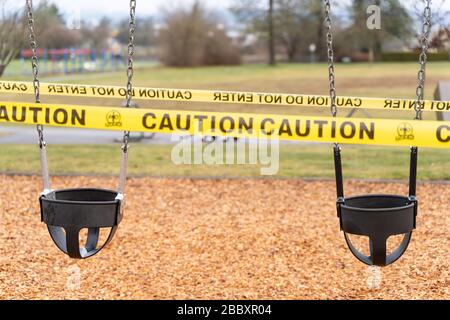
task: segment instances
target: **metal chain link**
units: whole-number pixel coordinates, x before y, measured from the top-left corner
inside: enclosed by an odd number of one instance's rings
[[[134,63],[133,58],[135,50],[134,43],[134,39],[136,28],[136,0],[130,0],[130,9],[129,32],[129,42],[127,50],[128,52],[127,70],[127,74],[128,82],[127,80],[126,101],[126,107],[130,108],[132,104],[133,90],[133,82],[132,84],[134,73]],[[130,135],[130,131],[125,131],[123,138],[123,144],[122,148],[125,153],[128,151],[128,147]]]
[[[415,120],[422,120],[422,108],[424,97],[424,91],[426,75],[426,65],[428,60],[427,55],[429,47],[429,43],[428,39],[430,34],[431,24],[431,0],[426,0],[426,6],[424,10],[424,17],[422,29],[422,33],[420,39],[421,52],[419,57],[420,69],[418,73],[418,85],[416,91],[417,100],[414,107],[416,113]]]
[[[35,102],[40,104],[40,92],[39,69],[39,64],[37,56],[37,44],[35,30],[35,26],[33,12],[33,4],[32,0],[27,0],[26,3],[28,24],[29,36],[29,42],[32,53],[31,61],[32,67],[33,81],[33,85],[35,96]],[[37,128],[39,142],[40,154],[41,171],[42,175],[44,189],[42,194],[47,195],[51,192],[51,185],[48,167],[47,155],[46,150],[46,143],[44,137],[43,126],[38,123]]]
[[[136,28],[136,0],[130,0],[130,9],[129,32],[128,56],[127,69],[127,80],[126,101],[126,108],[132,107],[133,87],[133,81],[134,69],[133,58],[135,49],[134,46],[134,39]],[[117,199],[121,201],[121,213],[124,207],[125,197],[125,192],[127,172],[128,156],[129,143],[130,135],[130,131],[124,131],[122,150],[122,158],[120,171],[119,178],[119,182]]]
[[[39,67],[37,55],[37,44],[35,32],[35,27],[33,11],[33,0],[26,0],[27,14],[29,35],[29,43],[32,53],[31,62],[32,66],[33,80],[33,85],[35,96],[35,102],[40,104],[40,90],[39,71]],[[39,147],[42,149],[46,144],[44,138],[43,129],[43,125],[37,125],[38,136],[39,140]]]
[[[422,120],[422,106],[424,98],[424,92],[426,73],[427,56],[429,45],[428,39],[431,31],[431,0],[426,0],[426,6],[424,10],[424,19],[422,28],[422,32],[420,40],[421,52],[419,59],[420,65],[420,69],[418,73],[418,85],[416,91],[417,99],[414,108],[416,113],[415,120]],[[324,0],[325,6],[325,22],[327,30],[327,51],[329,68],[329,82],[330,88],[331,110],[332,116],[336,117],[337,113],[335,79],[334,56],[332,26],[331,15],[331,7],[330,0]]]
[[[330,0],[325,0],[325,21],[327,32],[326,38],[327,42],[328,67],[329,75],[330,97],[331,112],[333,117],[336,117],[337,113],[336,96],[335,77],[334,62],[333,37],[332,31],[331,8]]]

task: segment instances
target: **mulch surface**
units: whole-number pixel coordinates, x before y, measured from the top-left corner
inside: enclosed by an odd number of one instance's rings
[[[91,259],[80,261],[70,260],[54,246],[40,218],[37,199],[41,186],[40,177],[0,176],[0,295],[1,299],[420,299],[450,299],[450,184],[420,184],[418,191],[421,203],[417,230],[406,254],[395,264],[381,270],[381,284],[370,287],[372,271],[355,259],[348,250],[339,229],[334,204],[335,192],[333,182],[327,181],[233,179],[213,180],[144,178],[129,179],[125,216],[114,240],[107,248]],[[406,194],[406,185],[399,183],[380,183],[348,181],[347,194],[374,193]],[[93,177],[54,177],[54,188],[90,186],[115,188],[117,179]]]

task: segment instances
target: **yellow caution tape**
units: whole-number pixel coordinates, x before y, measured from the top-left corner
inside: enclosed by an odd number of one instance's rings
[[[321,95],[309,95],[274,93],[202,90],[157,88],[142,88],[138,87],[133,90],[134,98],[143,100],[166,101],[184,101],[214,103],[262,104],[267,105],[307,106],[316,107],[329,108],[330,104],[330,97]],[[56,96],[92,97],[109,98],[125,98],[126,92],[125,87],[113,86],[67,84],[41,83],[40,90],[41,94]],[[413,111],[416,101],[411,99],[370,98],[352,97],[348,97],[342,96],[337,98],[337,103],[338,107],[349,108],[395,110]],[[0,93],[34,94],[32,83],[8,81],[0,81]],[[445,112],[450,112],[450,101],[436,101],[426,100],[421,107],[424,111]]]
[[[390,120],[382,119],[337,118],[287,115],[251,114],[144,109],[133,109],[83,106],[36,104],[13,102],[0,102],[0,123],[39,124],[52,126],[145,132],[154,132],[170,134],[185,134],[226,136],[246,138],[267,138],[274,139],[355,144],[396,145],[427,147],[450,148],[450,122]]]

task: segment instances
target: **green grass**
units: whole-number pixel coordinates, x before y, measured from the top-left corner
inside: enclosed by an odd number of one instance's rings
[[[135,145],[130,149],[129,174],[133,176],[150,175],[155,176],[190,177],[261,177],[260,170],[262,165],[174,165],[171,160],[171,151],[174,146],[164,145]],[[408,175],[408,169],[409,153],[407,148],[394,148],[359,146],[344,146],[343,151],[344,174],[348,178],[381,179],[406,179]],[[120,151],[119,146],[111,145],[95,146],[83,145],[68,146],[60,145],[51,145],[48,149],[50,168],[52,174],[85,174],[114,175],[118,172],[120,160]],[[280,149],[280,156],[279,173],[274,177],[291,178],[332,178],[334,173],[331,145],[282,145]],[[24,145],[3,145],[0,160],[0,173],[16,173],[39,174],[39,154],[36,146]],[[450,150],[420,149],[419,178],[423,180],[450,180]]]
[[[187,68],[181,69],[158,67],[138,68],[135,73],[135,86],[141,86],[274,92],[317,94],[328,94],[327,66],[323,64],[281,64],[275,67],[263,65],[248,65],[232,67]],[[403,98],[414,98],[418,63],[362,64],[337,64],[336,69],[338,95]],[[192,176],[260,176],[260,166],[175,166],[170,161],[170,146],[147,146],[135,145],[130,160],[130,174],[135,175]],[[408,151],[403,148],[392,148],[347,146],[344,153],[344,168],[346,177],[374,179],[405,179],[408,173]],[[49,146],[52,173],[62,174],[114,174],[118,171],[119,153],[113,146]],[[330,148],[319,145],[289,145],[281,147],[281,162],[278,177],[322,177],[329,178],[334,175]],[[143,108],[156,108],[268,113],[316,115],[330,115],[327,110],[282,106],[243,105],[170,102],[141,102]],[[0,172],[29,173],[38,173],[38,158],[35,146],[13,146],[5,145],[0,156]],[[422,149],[420,156],[420,178],[426,180],[450,180],[450,150]],[[119,72],[96,73],[42,77],[41,81],[72,83],[125,85],[125,71]],[[438,80],[450,80],[450,62],[429,63],[427,74],[426,97],[431,100]],[[81,103],[90,105],[118,106],[122,101],[111,99],[92,99],[43,96],[41,101],[51,103]],[[370,111],[370,117],[412,119],[412,111]],[[0,100],[32,101],[32,96],[1,95]],[[30,81],[32,75],[7,79]],[[426,112],[424,118],[434,120],[437,114]],[[340,109],[338,114],[345,117],[349,109]],[[367,116],[358,111],[354,117]]]
[[[27,75],[30,74],[31,68],[31,64],[30,60],[23,60],[16,59],[11,62],[7,67],[5,71],[5,77],[10,78],[23,79],[27,79]],[[48,73],[55,72],[62,72],[65,67],[63,60],[52,64],[51,60],[46,63],[45,64],[41,59],[40,64],[40,70],[42,75],[47,74],[46,76],[49,77]],[[69,60],[67,64],[67,69],[70,73],[75,66],[75,69],[79,69],[81,65],[79,61],[75,61]],[[137,68],[153,65],[156,63],[150,62],[143,62],[139,61],[135,63]],[[116,64],[110,62],[109,58],[106,67],[105,65],[106,70],[116,70]],[[101,69],[103,64],[101,60],[97,60],[97,68]],[[124,64],[117,64],[118,69],[124,68]]]
[[[11,75],[18,75],[27,70],[26,68],[27,66],[31,66],[31,64],[29,62],[26,66],[25,63],[20,60],[14,60],[10,62],[5,71],[5,74],[6,76]]]

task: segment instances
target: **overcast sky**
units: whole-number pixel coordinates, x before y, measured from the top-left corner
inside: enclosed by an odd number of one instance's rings
[[[98,19],[102,16],[108,16],[114,19],[128,18],[129,0],[50,0],[48,1],[57,4],[66,15],[75,10],[81,11],[81,17],[89,20],[94,19]],[[137,0],[137,14],[140,16],[145,16],[156,15],[160,12],[162,8],[169,8],[172,6],[187,4],[192,3],[192,0]],[[235,0],[207,0],[203,2],[211,9],[226,9]],[[36,4],[37,4],[41,1],[35,0]]]
[[[58,5],[67,18],[74,12],[78,12],[83,20],[92,21],[98,20],[103,16],[107,16],[115,20],[126,18],[128,13],[129,0],[48,0]],[[170,6],[183,5],[187,5],[194,0],[137,0],[137,8],[138,16],[153,16],[158,15],[162,8],[170,8]],[[234,2],[238,2],[238,0],[202,0],[210,9],[222,10],[224,13],[228,7]],[[22,6],[25,0],[8,0],[8,7],[15,6],[13,7]],[[416,2],[421,0],[398,0],[404,3],[406,7],[410,7],[411,3]],[[352,0],[332,0],[342,5]],[[446,0],[444,7],[450,11],[450,0]],[[441,3],[442,0],[433,0],[435,6]],[[36,5],[43,0],[34,0]]]

